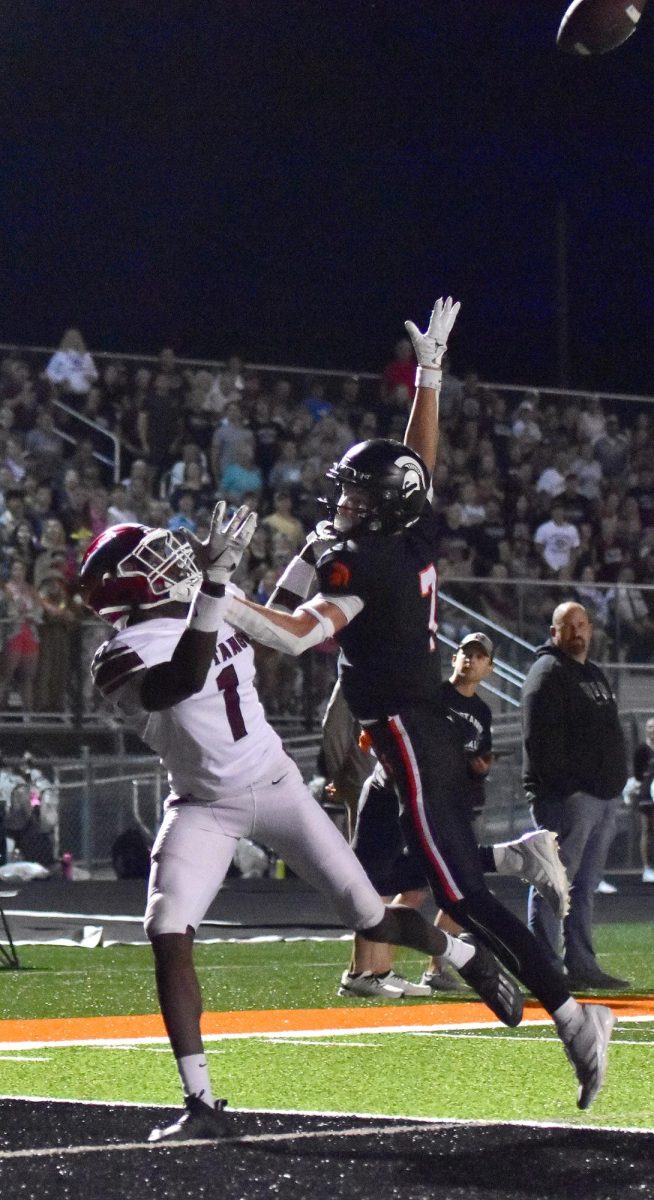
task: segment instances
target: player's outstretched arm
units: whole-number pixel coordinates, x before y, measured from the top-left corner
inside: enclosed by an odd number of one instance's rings
[[[447,347],[448,339],[460,308],[460,302],[454,302],[450,296],[445,299],[441,297],[435,303],[427,329],[422,333],[412,321],[405,322],[405,327],[413,345],[418,365],[416,377],[416,391],[404,438],[404,443],[421,455],[431,475],[435,466],[438,446],[438,398],[442,377],[442,359]]]
[[[229,520],[225,520],[226,502],[220,501],[214,508],[208,539],[204,543],[193,537],[191,541],[196,559],[203,572],[203,579],[191,603],[186,627],[169,662],[155,665],[144,672],[140,690],[141,702],[146,711],[158,711],[169,708],[201,690],[204,685],[215,649],[217,631],[225,619],[230,602],[225,586],[239,563],[256,527],[257,516],[242,505]]]

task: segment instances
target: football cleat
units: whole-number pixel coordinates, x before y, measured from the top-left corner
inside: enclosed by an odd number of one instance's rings
[[[228,1102],[223,1099],[216,1101],[213,1108],[206,1104],[197,1095],[191,1095],[185,1099],[186,1112],[174,1123],[164,1128],[155,1127],[151,1132],[148,1139],[149,1142],[158,1143],[164,1141],[184,1141],[197,1139],[218,1140],[227,1136],[228,1130],[224,1110]]]
[[[456,969],[461,976],[500,1020],[509,1027],[517,1027],[522,1019],[523,1009],[523,997],[516,983],[498,962],[490,949],[467,933],[460,935],[459,940],[475,947],[475,954],[464,966]]]
[[[563,1043],[566,1054],[573,1066],[579,1083],[577,1105],[582,1110],[588,1109],[596,1098],[604,1082],[607,1065],[608,1045],[617,1019],[607,1006],[589,1004],[582,1006],[582,1022],[576,1033],[569,1038],[563,1037]]]
[[[387,980],[388,976],[375,975],[370,972],[354,973],[344,971],[338,991],[338,996],[383,997],[394,999],[399,999],[404,994],[402,988]]]
[[[461,981],[456,979],[452,973],[446,969],[436,972],[425,971],[421,977],[420,983],[427,986],[432,994],[439,993],[463,993],[466,989]]]
[[[430,996],[432,992],[431,988],[421,982],[416,983],[412,982],[397,974],[392,969],[388,974],[379,977],[381,981],[394,987],[400,987],[403,996],[423,997]]]
[[[493,848],[499,874],[517,876],[533,886],[548,902],[557,916],[561,919],[567,915],[570,905],[570,886],[565,868],[559,855],[557,834],[547,830],[529,831],[515,841],[499,844]]]

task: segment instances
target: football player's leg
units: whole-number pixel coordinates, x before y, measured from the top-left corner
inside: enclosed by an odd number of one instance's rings
[[[223,881],[234,853],[236,838],[225,834],[217,825],[213,809],[187,805],[169,810],[155,841],[144,924],[152,945],[155,962],[155,974],[160,1007],[180,1075],[187,1104],[193,1099],[201,1105],[194,1118],[197,1129],[205,1127],[211,1132],[197,1136],[216,1136],[217,1120],[200,1029],[202,1006],[200,987],[193,961],[193,946],[195,931]],[[180,1135],[188,1136],[188,1112],[179,1125]],[[153,1131],[154,1140],[176,1135],[165,1131]]]

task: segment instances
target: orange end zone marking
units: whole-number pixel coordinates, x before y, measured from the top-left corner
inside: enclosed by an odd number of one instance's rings
[[[268,1010],[251,1010],[232,1012],[206,1012],[201,1020],[204,1034],[263,1034],[359,1028],[363,1026],[381,1028],[472,1023],[499,1024],[484,1004],[473,1002],[447,1002],[391,1007],[347,1007],[326,1009]],[[0,1043],[46,1041],[53,1042],[99,1039],[158,1038],[165,1036],[163,1021],[158,1014],[14,1020],[0,1021]],[[617,1016],[654,1017],[654,996],[599,999],[595,1002],[607,1003]],[[536,1002],[526,1001],[525,1016],[527,1020],[548,1020],[547,1014]]]

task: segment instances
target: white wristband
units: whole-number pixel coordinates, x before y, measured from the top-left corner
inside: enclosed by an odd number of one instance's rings
[[[226,614],[231,598],[226,595],[219,597],[209,596],[198,589],[195,594],[187,617],[186,628],[205,633],[216,633],[225,619]]]
[[[421,387],[430,388],[437,391],[440,389],[442,378],[442,371],[440,367],[425,366],[419,365],[416,374],[416,386]]]

